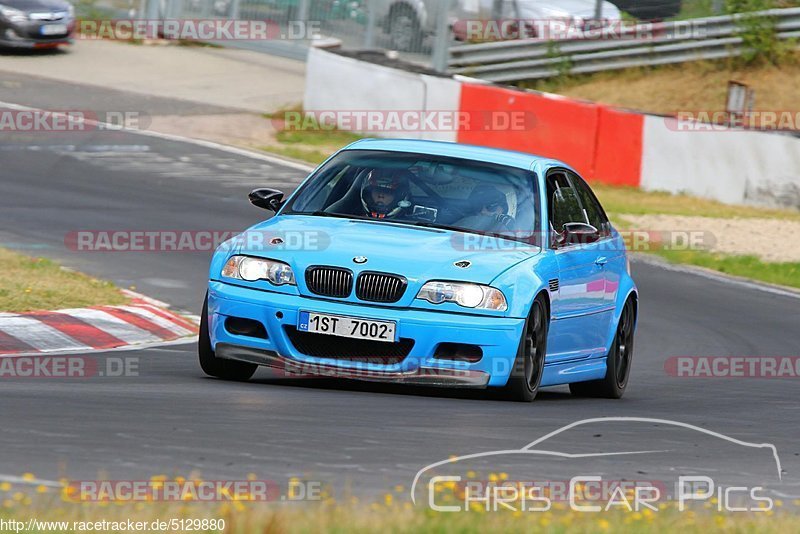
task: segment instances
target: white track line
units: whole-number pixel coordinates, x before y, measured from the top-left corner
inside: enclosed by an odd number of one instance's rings
[[[35,479],[27,480],[21,477],[12,475],[0,474],[0,482],[7,482],[13,484],[40,486],[39,485],[50,487],[62,487],[61,482],[39,479]]]

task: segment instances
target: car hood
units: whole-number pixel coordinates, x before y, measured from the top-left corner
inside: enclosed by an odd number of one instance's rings
[[[27,12],[32,12],[53,10],[60,11],[67,11],[71,5],[67,2],[62,0],[0,0],[0,4]]]
[[[317,265],[345,267],[357,274],[362,271],[377,271],[397,274],[407,277],[410,287],[434,279],[469,281],[487,284],[507,269],[542,252],[538,247],[503,239],[438,229],[422,228],[393,223],[348,219],[290,215],[280,215],[248,230],[241,236],[239,253],[284,261],[290,264],[299,279],[308,266]],[[471,262],[468,268],[459,267],[454,264],[463,261]],[[366,262],[357,264],[356,259],[366,258]],[[282,239],[284,243],[277,243],[276,238]]]

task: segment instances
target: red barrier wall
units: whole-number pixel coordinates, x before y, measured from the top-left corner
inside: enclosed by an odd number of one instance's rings
[[[576,168],[582,176],[589,180],[619,185],[639,185],[641,169],[643,116],[591,103],[578,101],[553,95],[547,95],[485,85],[464,83],[462,87],[460,111],[469,114],[470,120],[458,131],[458,142],[520,151],[561,160]],[[503,128],[493,127],[487,122],[493,110],[504,112],[525,120],[514,122],[515,126]]]
[[[644,116],[611,108],[600,105],[593,175],[588,178],[605,184],[634,186],[639,187],[641,180],[641,172],[642,164]]]

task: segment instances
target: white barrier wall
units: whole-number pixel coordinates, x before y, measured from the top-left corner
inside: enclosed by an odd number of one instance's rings
[[[710,131],[702,126],[680,123],[675,119],[647,115],[644,122],[641,187],[648,190],[660,190],[675,193],[683,192],[727,203],[790,207],[800,207],[800,138],[772,133],[716,128]]]
[[[342,120],[349,120],[349,112],[390,112],[395,111],[410,112],[410,118],[422,116],[421,111],[457,114],[460,106],[461,83],[452,79],[412,73],[361,61],[329,52],[323,49],[313,48],[309,51],[304,107],[305,111],[317,113],[327,111],[346,112],[340,117],[339,125],[345,129]],[[356,132],[368,136],[420,139],[454,142],[458,139],[456,127],[448,130],[424,128],[420,130],[410,130],[404,127],[395,129],[367,129]]]

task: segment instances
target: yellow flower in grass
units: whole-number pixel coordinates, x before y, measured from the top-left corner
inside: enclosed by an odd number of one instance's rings
[[[7,499],[3,501],[3,507],[7,508],[11,508],[13,505],[13,501],[9,499]]]
[[[387,493],[384,497],[384,502],[386,505],[387,506],[391,506],[393,502],[393,498],[391,494]]]
[[[400,493],[404,492],[405,490],[405,489],[403,485],[396,485],[394,488],[395,492]]]
[[[22,492],[17,492],[13,494],[13,500],[18,502],[23,500],[25,496]]]
[[[605,519],[602,519],[598,521],[598,527],[602,530],[606,531],[610,529],[610,525],[609,521]]]
[[[0,482],[0,491],[2,491],[7,492],[11,490],[12,486],[10,483],[6,482],[2,482],[1,484]]]
[[[34,474],[27,472],[22,475],[22,479],[29,482],[35,480],[36,478]]]
[[[36,489],[37,493],[43,494],[48,492],[48,490],[47,486],[43,485],[39,485]]]

